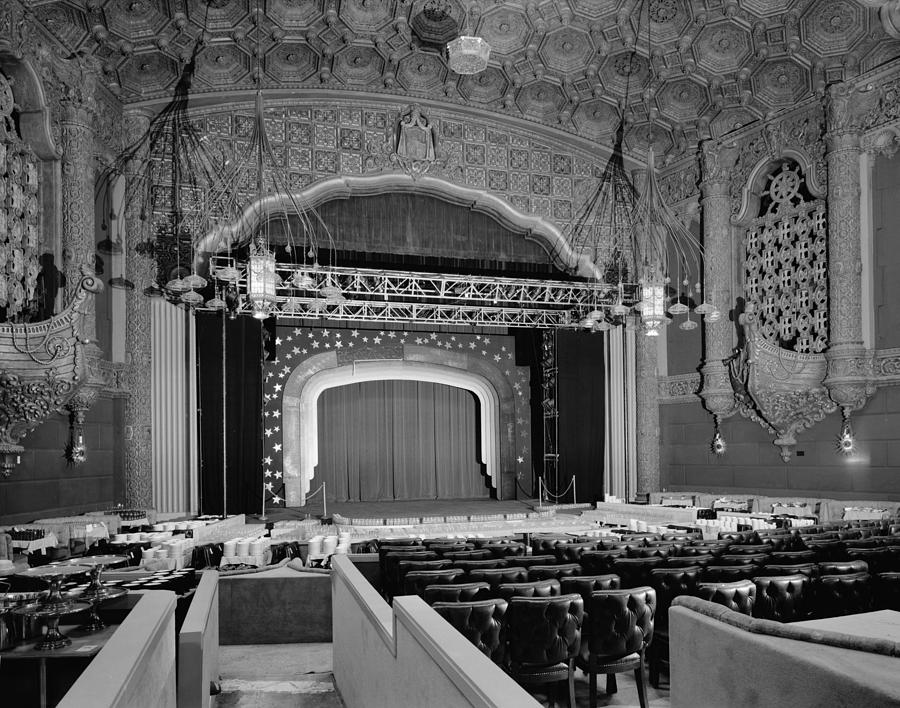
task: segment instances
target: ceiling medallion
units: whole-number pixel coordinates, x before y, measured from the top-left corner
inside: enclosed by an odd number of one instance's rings
[[[462,75],[472,75],[484,71],[487,67],[491,50],[491,46],[483,37],[467,35],[468,23],[468,11],[467,9],[465,26],[461,35],[447,44],[448,64],[451,70]]]

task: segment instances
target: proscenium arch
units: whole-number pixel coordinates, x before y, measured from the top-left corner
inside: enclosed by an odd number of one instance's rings
[[[237,221],[203,237],[196,245],[197,268],[202,270],[206,266],[202,261],[206,254],[218,252],[237,245],[235,241],[254,233],[264,221],[294,208],[294,204],[314,208],[328,201],[393,193],[410,193],[431,196],[490,216],[503,226],[541,244],[555,265],[565,271],[575,272],[584,277],[601,277],[597,268],[586,256],[579,256],[573,251],[561,230],[557,226],[543,218],[522,214],[504,200],[486,191],[461,186],[436,177],[425,175],[412,176],[405,173],[384,173],[371,176],[341,176],[315,182],[300,193],[271,195],[251,204]]]
[[[402,360],[359,361],[318,371],[310,376],[301,385],[298,396],[291,388],[290,379],[285,387],[282,415],[284,436],[284,476],[288,506],[304,506],[318,462],[318,400],[324,391],[349,384],[380,380],[411,380],[443,384],[468,390],[477,397],[480,407],[480,462],[484,464],[492,487],[497,490],[500,467],[500,401],[497,391],[487,379],[480,375],[450,366]]]

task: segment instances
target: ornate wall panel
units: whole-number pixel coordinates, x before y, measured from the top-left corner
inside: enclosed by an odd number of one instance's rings
[[[19,138],[12,118],[13,95],[9,80],[0,72],[0,308],[5,308],[7,321],[19,321],[36,311],[35,290],[39,266],[38,261],[40,244],[39,229],[38,165],[34,152]],[[76,276],[73,289],[77,288],[79,280]]]
[[[768,204],[746,232],[744,240],[744,296],[756,307],[760,334],[768,341],[793,351],[804,353],[822,353],[828,345],[828,287],[827,220],[824,200],[806,200],[802,194],[805,190],[803,174],[796,163],[784,162],[769,172],[766,200]]]

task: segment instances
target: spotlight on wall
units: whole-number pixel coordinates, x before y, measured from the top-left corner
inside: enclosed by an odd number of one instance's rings
[[[848,456],[854,453],[855,449],[855,440],[850,421],[849,416],[845,415],[840,434],[837,439],[836,444],[836,451],[842,455]]]

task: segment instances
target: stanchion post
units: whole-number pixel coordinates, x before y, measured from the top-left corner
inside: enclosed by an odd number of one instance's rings
[[[574,474],[572,477],[573,499],[573,504],[577,504],[577,500],[576,479]]]
[[[323,501],[323,520],[327,515],[327,499],[325,483],[324,480],[322,485]]]
[[[260,516],[260,520],[265,521],[266,519],[266,485],[265,478],[264,476],[262,486],[262,512]]]
[[[543,494],[542,477],[539,476],[538,480],[539,502],[539,508],[542,509],[543,505]]]

